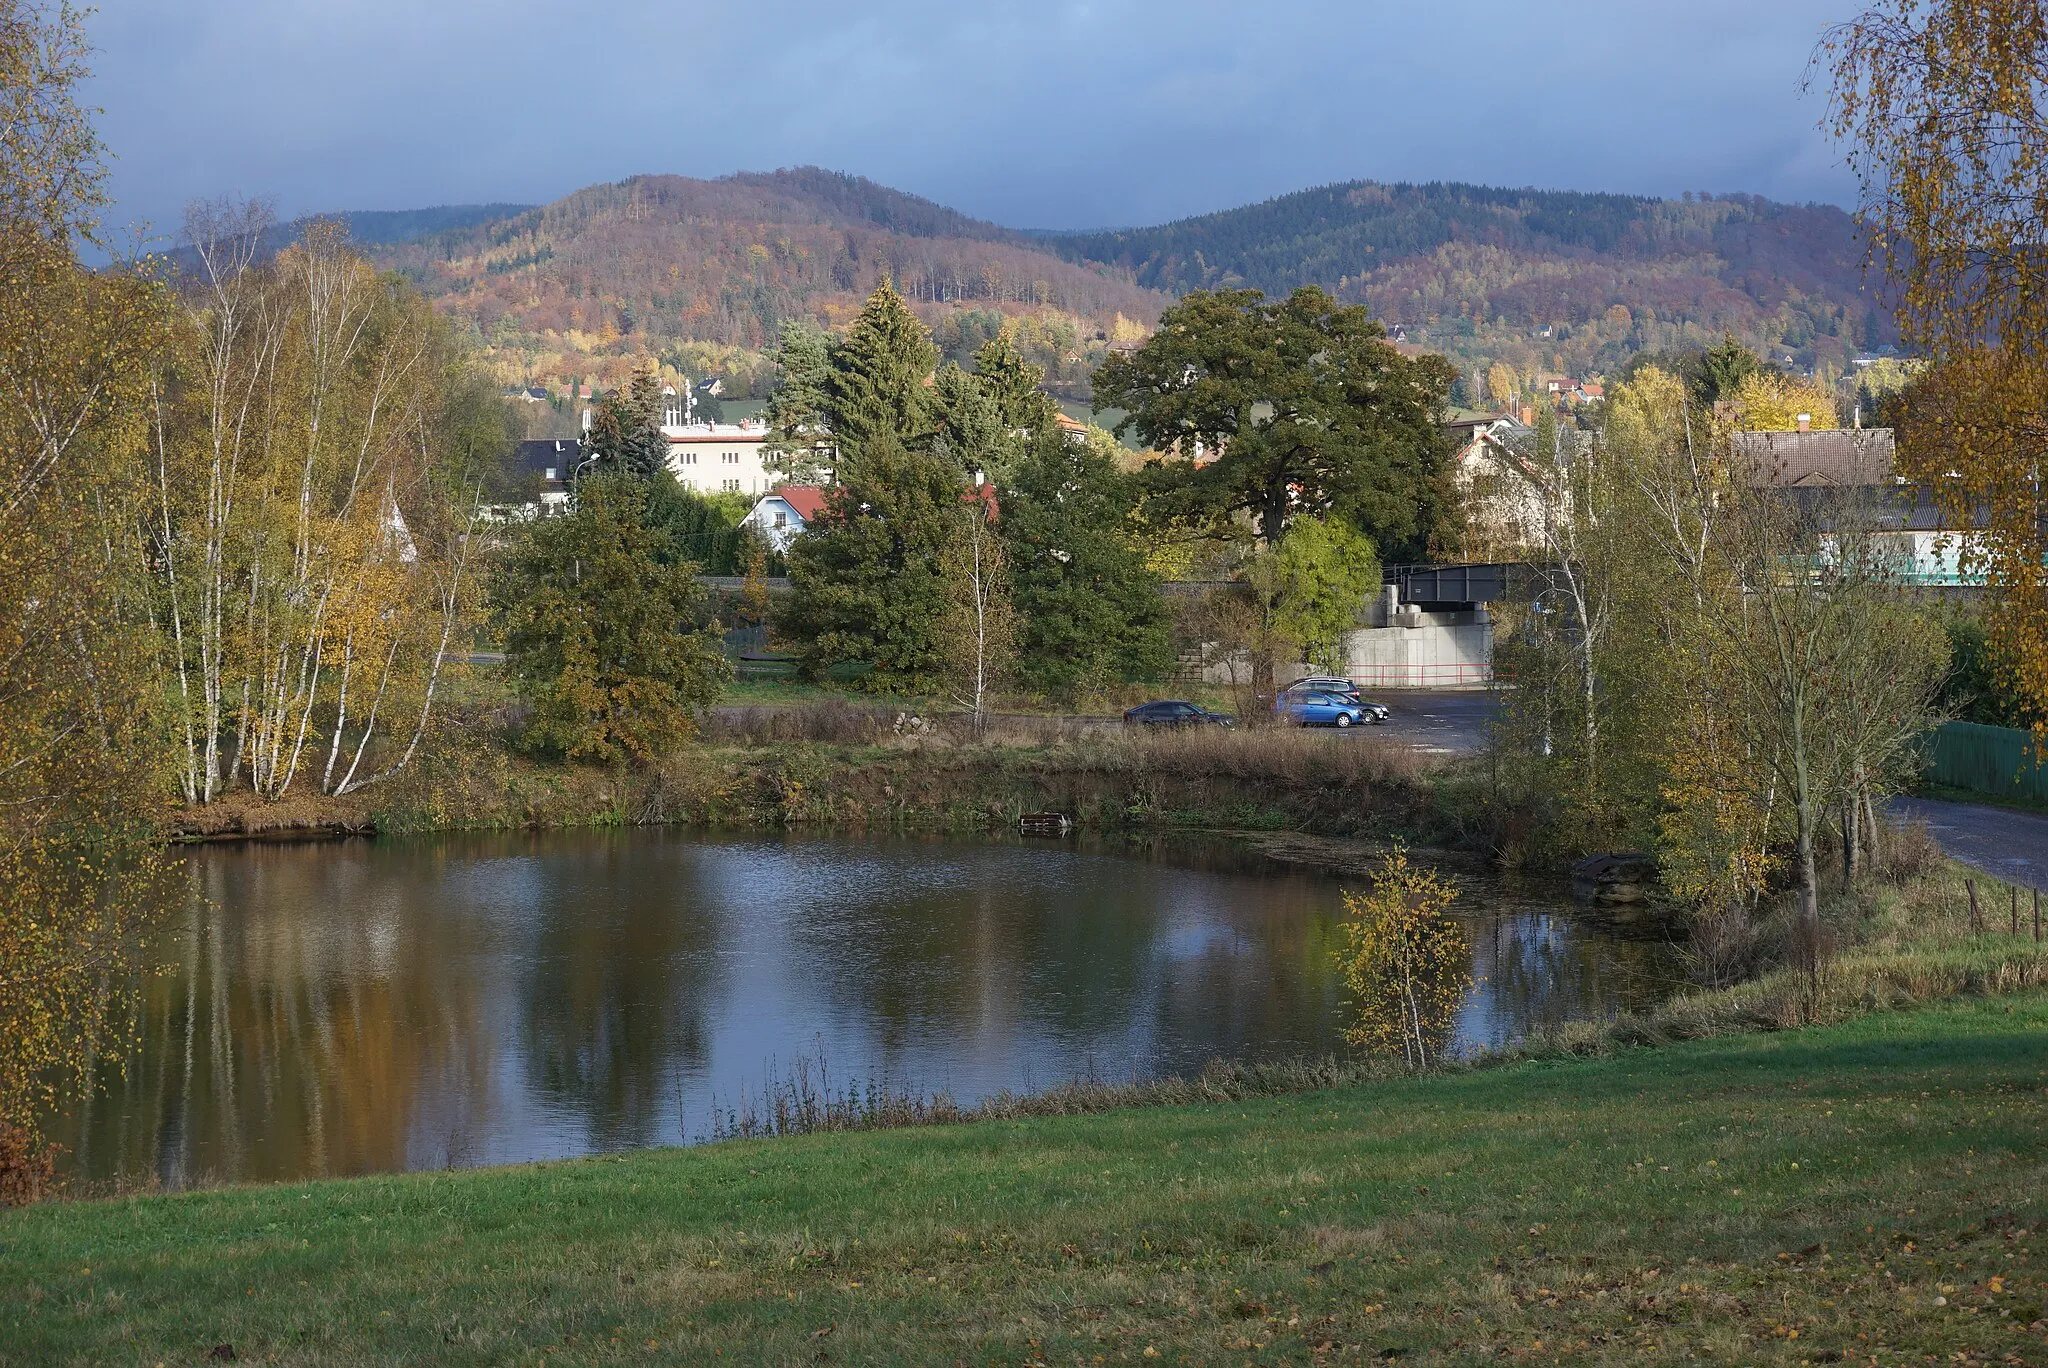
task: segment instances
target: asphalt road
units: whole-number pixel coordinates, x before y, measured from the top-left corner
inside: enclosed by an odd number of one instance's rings
[[[1388,706],[1392,715],[1380,732],[1397,737],[1430,754],[1473,754],[1486,748],[1489,728],[1497,713],[1496,698],[1487,690],[1365,690],[1363,696]]]
[[[2048,892],[2048,815],[1999,807],[1914,798],[1896,798],[1888,805],[1895,819],[1924,821],[1945,854],[2003,881]]]

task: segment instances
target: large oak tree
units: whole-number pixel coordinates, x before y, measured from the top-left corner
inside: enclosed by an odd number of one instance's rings
[[[1368,534],[1389,560],[1420,559],[1449,531],[1452,502],[1445,482],[1450,448],[1441,426],[1455,372],[1440,356],[1404,357],[1362,306],[1346,306],[1312,286],[1273,301],[1254,289],[1194,293],[1166,312],[1155,335],[1135,351],[1110,358],[1096,374],[1097,408],[1126,410],[1117,432],[1136,436],[1163,455],[1144,472],[1148,510],[1155,518],[1224,528],[1247,516],[1261,539],[1277,545],[1298,516],[1336,516]]]

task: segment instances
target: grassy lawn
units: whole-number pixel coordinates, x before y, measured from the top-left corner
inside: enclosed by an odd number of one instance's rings
[[[0,1364],[189,1364],[230,1343],[239,1361],[300,1364],[837,1363],[1723,1363],[2048,1361],[2042,1308],[2048,1232],[2048,996],[2033,994],[1866,1017],[1841,1027],[1712,1041],[1265,1101],[730,1145],[516,1169],[367,1179],[41,1207],[0,1216]]]

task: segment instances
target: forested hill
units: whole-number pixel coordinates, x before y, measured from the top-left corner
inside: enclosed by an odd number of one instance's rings
[[[310,215],[269,228],[262,237],[260,252],[267,257],[301,237],[308,226],[321,219],[338,219],[346,225],[350,239],[358,248],[371,249],[390,246],[509,217],[525,212],[531,206],[514,203],[450,205],[400,211],[346,211],[323,215]],[[199,262],[188,246],[179,246],[166,254],[181,270],[192,271]]]
[[[792,317],[840,326],[885,274],[893,279],[956,359],[1007,322],[1059,392],[1080,397],[1108,345],[1140,338],[1176,293],[1245,283],[1276,294],[1309,282],[1367,306],[1409,341],[1448,353],[1466,374],[1461,399],[1477,406],[1540,388],[1543,377],[1611,374],[1637,352],[1713,343],[1727,333],[1803,368],[1841,372],[1858,351],[1895,340],[1885,313],[1865,287],[1863,247],[1850,216],[1835,207],[1783,205],[1744,195],[1676,200],[1472,186],[1344,183],[1149,229],[1073,234],[1018,233],[852,175],[804,168],[707,180],[660,175],[589,187],[542,207],[483,206],[347,216],[356,240],[478,333],[504,382],[618,381],[638,355],[661,355],[689,374],[722,374],[735,394],[768,382],[759,352]]]
[[[1633,352],[1711,340],[1731,331],[1759,349],[1793,355],[1800,365],[1841,368],[1857,349],[1893,340],[1888,323],[1865,286],[1863,245],[1850,215],[1833,206],[1792,206],[1744,196],[1659,200],[1618,195],[1499,189],[1459,184],[1401,185],[1355,182],[1298,192],[1254,205],[1147,229],[1041,236],[1047,247],[1072,259],[1110,265],[1142,285],[1173,292],[1247,284],[1275,294],[1309,283],[1370,306],[1385,321],[1478,367],[1503,358],[1525,373],[1614,370]]]
[[[1142,335],[1169,299],[1110,269],[1064,259],[1024,236],[856,177],[802,168],[705,180],[659,175],[594,186],[523,213],[378,249],[377,260],[404,273],[447,311],[472,320],[509,380],[581,375],[608,379],[612,361],[629,352],[673,353],[683,343],[755,350],[774,340],[784,320],[802,318],[837,327],[887,275],[937,331],[950,354],[969,350],[1008,319],[1020,320],[1027,348],[1068,389],[1081,384],[1109,341]],[[700,347],[680,360],[695,373],[726,364]]]

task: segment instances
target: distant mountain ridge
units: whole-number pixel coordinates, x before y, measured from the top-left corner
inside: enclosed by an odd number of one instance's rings
[[[1169,300],[1108,268],[1066,260],[1020,234],[858,177],[809,167],[706,180],[655,174],[592,187],[514,215],[444,229],[373,249],[377,262],[403,273],[448,312],[471,320],[495,355],[537,377],[611,371],[625,354],[663,353],[684,342],[756,350],[773,342],[785,320],[809,318],[827,326],[841,326],[886,276],[937,331],[948,354],[963,355],[1011,318],[1029,322],[1027,352],[1047,368],[1056,386],[1079,386],[1109,340],[1142,332]]]
[[[1544,376],[1609,373],[1638,352],[1710,343],[1730,332],[1759,350],[1807,369],[1842,370],[1857,352],[1894,341],[1888,310],[1864,274],[1864,243],[1850,215],[1833,206],[1780,204],[1743,195],[1662,200],[1640,196],[1463,185],[1344,182],[1149,228],[1085,232],[1016,231],[853,175],[803,167],[704,180],[654,174],[587,188],[543,206],[453,206],[402,213],[346,215],[356,240],[453,314],[471,321],[510,378],[607,369],[606,359],[688,344],[758,350],[789,317],[840,326],[884,275],[894,280],[957,357],[1006,320],[1025,320],[1057,389],[1078,394],[1105,346],[1141,335],[1173,297],[1193,289],[1251,286],[1275,295],[1308,283],[1366,305],[1408,341],[1450,354],[1467,373],[1463,399],[1475,405],[1538,389]]]
[[[301,237],[309,225],[324,220],[339,220],[347,226],[349,240],[361,250],[394,245],[437,234],[510,217],[526,211],[532,206],[515,203],[448,205],[397,211],[343,211],[307,215],[274,225],[264,233],[259,246],[259,254],[267,258]],[[189,246],[181,245],[166,254],[184,270],[198,265]]]
[[[1356,181],[1295,192],[1259,203],[1146,228],[1046,234],[1042,238],[1065,256],[1120,265],[1143,284],[1176,292],[1244,283],[1276,294],[1303,284],[1329,285],[1393,259],[1420,254],[1463,238],[1604,253],[1616,250],[1656,199],[1615,194],[1516,190],[1452,183],[1417,185]]]
[[[1503,359],[1527,371],[1613,369],[1636,351],[1710,342],[1730,332],[1762,350],[1789,354],[1800,366],[1841,369],[1856,351],[1896,340],[1888,312],[1864,275],[1865,245],[1853,217],[1835,206],[1782,204],[1742,195],[1665,200],[1627,195],[1497,188],[1454,183],[1392,184],[1357,181],[1309,189],[1253,205],[1136,230],[1039,235],[1047,248],[1071,259],[1112,266],[1137,283],[1168,292],[1248,286],[1276,294],[1310,283],[1371,307],[1380,318],[1476,366]]]

